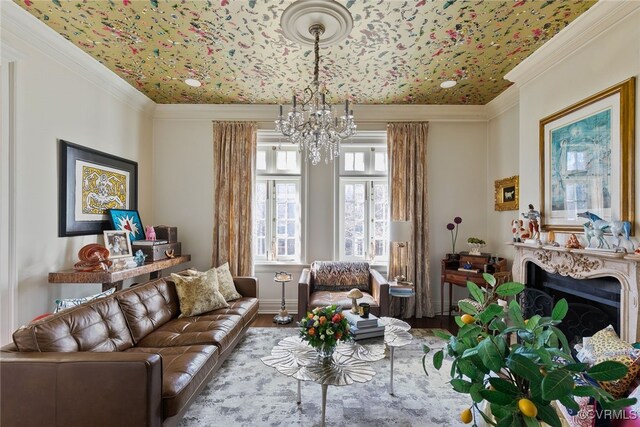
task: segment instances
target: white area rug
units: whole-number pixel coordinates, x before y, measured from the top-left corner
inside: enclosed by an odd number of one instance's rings
[[[272,347],[285,337],[297,334],[296,328],[250,328],[243,340],[224,363],[209,384],[192,405],[178,427],[222,426],[226,427],[245,426],[319,426],[321,417],[321,386],[312,382],[302,382],[302,405],[296,405],[297,381],[280,373],[262,363],[260,358],[270,354]],[[430,355],[428,359],[429,377],[424,374],[421,361],[423,343],[433,348],[441,348],[444,342],[426,329],[410,330],[414,337],[413,342],[405,347],[396,348],[394,360],[394,397],[388,393],[390,368],[388,353],[386,358],[373,364],[377,372],[372,381],[339,387],[328,386],[326,425],[374,427],[381,426],[448,426],[463,425],[459,419],[459,413],[470,404],[469,396],[456,393],[448,383],[451,362],[446,359],[440,371],[433,369]]]

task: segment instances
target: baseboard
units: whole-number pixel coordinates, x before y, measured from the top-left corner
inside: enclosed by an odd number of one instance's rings
[[[259,304],[259,314],[276,314],[280,312],[281,306],[281,299],[260,299]],[[285,299],[286,307],[289,314],[297,314],[297,299]]]

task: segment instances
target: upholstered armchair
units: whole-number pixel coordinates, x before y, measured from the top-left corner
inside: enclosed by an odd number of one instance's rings
[[[379,317],[389,315],[389,284],[380,273],[370,267],[368,263],[360,262],[314,261],[309,268],[303,269],[298,286],[298,314],[300,318],[315,307],[321,307],[334,304],[340,305],[346,310],[352,308],[352,300],[347,295],[351,289],[356,288],[360,289],[364,296],[358,299],[358,303],[369,303],[371,313]]]

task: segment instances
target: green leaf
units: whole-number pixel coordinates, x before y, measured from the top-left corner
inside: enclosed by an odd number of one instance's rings
[[[526,324],[526,328],[529,330],[533,331],[539,325],[540,317],[539,315],[535,315],[531,317]]]
[[[606,401],[600,402],[603,409],[616,410],[621,409],[633,405],[637,402],[637,398],[625,398],[612,401]]]
[[[485,375],[475,367],[472,362],[466,359],[461,358],[457,360],[457,366],[458,370],[461,374],[466,376],[472,380],[477,381],[481,380]]]
[[[532,417],[528,417],[523,415],[522,418],[526,427],[540,427],[540,423],[536,420],[538,419]]]
[[[552,400],[558,399],[571,393],[575,384],[573,378],[573,374],[569,371],[562,369],[558,369],[548,373],[544,378],[542,382],[542,395],[543,399],[551,401]]]
[[[523,291],[525,287],[524,284],[516,282],[507,282],[497,287],[495,293],[502,297],[513,296]]]
[[[485,324],[495,317],[503,313],[502,307],[496,304],[492,303],[482,312],[477,316],[478,320],[483,324]]]
[[[598,391],[595,387],[591,386],[576,386],[572,392],[575,396],[583,397],[587,396],[591,396],[595,397],[599,395]]]
[[[489,378],[489,382],[494,389],[503,393],[513,395],[517,395],[520,393],[517,387],[511,382],[504,379],[495,377]]]
[[[559,320],[557,321],[564,319],[568,311],[568,305],[567,301],[563,298],[557,302],[552,312],[552,316],[551,316],[553,320]]]
[[[496,427],[511,427],[516,421],[514,418],[513,414],[510,414],[505,417],[501,419],[500,420],[496,425]]]
[[[441,367],[443,362],[444,356],[444,354],[442,350],[440,350],[433,354],[433,364],[434,366],[438,371]]]
[[[473,315],[477,314],[478,312],[477,308],[474,305],[467,301],[462,300],[458,302],[458,306],[460,310],[466,313]]]
[[[593,366],[586,371],[587,374],[597,381],[609,381],[616,380],[625,376],[628,372],[628,368],[623,364],[619,362],[613,361],[604,361]]]
[[[469,391],[469,393],[472,399],[475,403],[480,403],[483,399],[483,398],[479,392],[480,392],[480,390],[484,389],[483,385],[480,383],[473,383]]]
[[[537,365],[526,357],[518,354],[511,354],[506,360],[506,364],[508,368],[518,375],[530,381],[536,381],[538,382],[542,380],[542,376]]]
[[[575,411],[579,411],[580,407],[576,401],[569,395],[562,397],[558,399],[561,404],[563,405],[567,408]]]
[[[461,379],[452,379],[450,382],[455,391],[459,392],[460,393],[469,393],[470,389],[471,389],[472,383],[468,381]]]
[[[562,345],[562,349],[565,353],[570,354],[571,350],[567,340],[564,334],[561,330],[554,326],[550,326],[549,328],[551,329]]]
[[[461,321],[461,316],[456,316],[455,315],[454,320],[459,327],[461,327],[465,325],[465,323]]]
[[[434,335],[447,341],[449,340],[452,335],[446,331],[438,329],[434,329],[436,330],[433,330]]]
[[[494,318],[490,323],[489,325],[489,329],[493,331],[498,331],[496,332],[502,333],[507,327],[506,323],[499,318]]]
[[[582,372],[587,369],[587,365],[584,363],[570,363],[568,364],[563,366],[563,368],[573,372]]]
[[[536,405],[538,410],[537,417],[541,420],[548,424],[552,427],[562,427],[562,424],[555,409],[550,405]]]
[[[478,348],[478,354],[484,365],[491,370],[495,372],[499,372],[502,367],[502,357],[500,353],[491,336],[490,336],[479,343]]]
[[[428,376],[429,375],[426,366],[426,354],[422,356],[422,365],[424,373]]]
[[[478,285],[477,286],[474,282],[468,281],[467,282],[467,287],[469,291],[471,296],[480,304],[484,304],[485,300],[485,296],[483,292]]]
[[[539,357],[541,362],[546,366],[550,366],[552,363],[552,358],[549,352],[543,347],[535,350],[535,352],[538,356]]]
[[[423,352],[424,354],[428,354],[430,351],[431,350],[429,346],[425,344],[423,344],[423,348],[422,346]]]
[[[465,324],[464,326],[460,328],[458,333],[458,337],[461,338],[471,337],[475,339],[480,333],[483,329],[481,327],[475,324]]]
[[[489,402],[502,406],[511,404],[513,401],[513,396],[497,391],[490,390],[486,389],[479,390],[481,396]]]
[[[517,333],[518,338],[519,338],[526,343],[533,343],[535,339],[535,334],[527,330],[519,330]]]
[[[484,280],[492,287],[495,287],[496,281],[495,277],[491,274],[487,273],[483,273],[482,275]]]
[[[520,306],[515,300],[512,300],[509,305],[509,317],[513,323],[517,327],[523,328],[525,327]]]

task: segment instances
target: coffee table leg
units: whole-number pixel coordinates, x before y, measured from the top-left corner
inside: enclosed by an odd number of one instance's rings
[[[301,380],[298,380],[297,383],[297,404],[301,404]]]
[[[394,363],[394,347],[390,347],[390,359],[391,363],[390,374],[390,395],[394,395],[393,383]]]
[[[326,403],[326,401],[328,385],[324,384],[322,384],[322,418],[321,427],[325,427]]]

